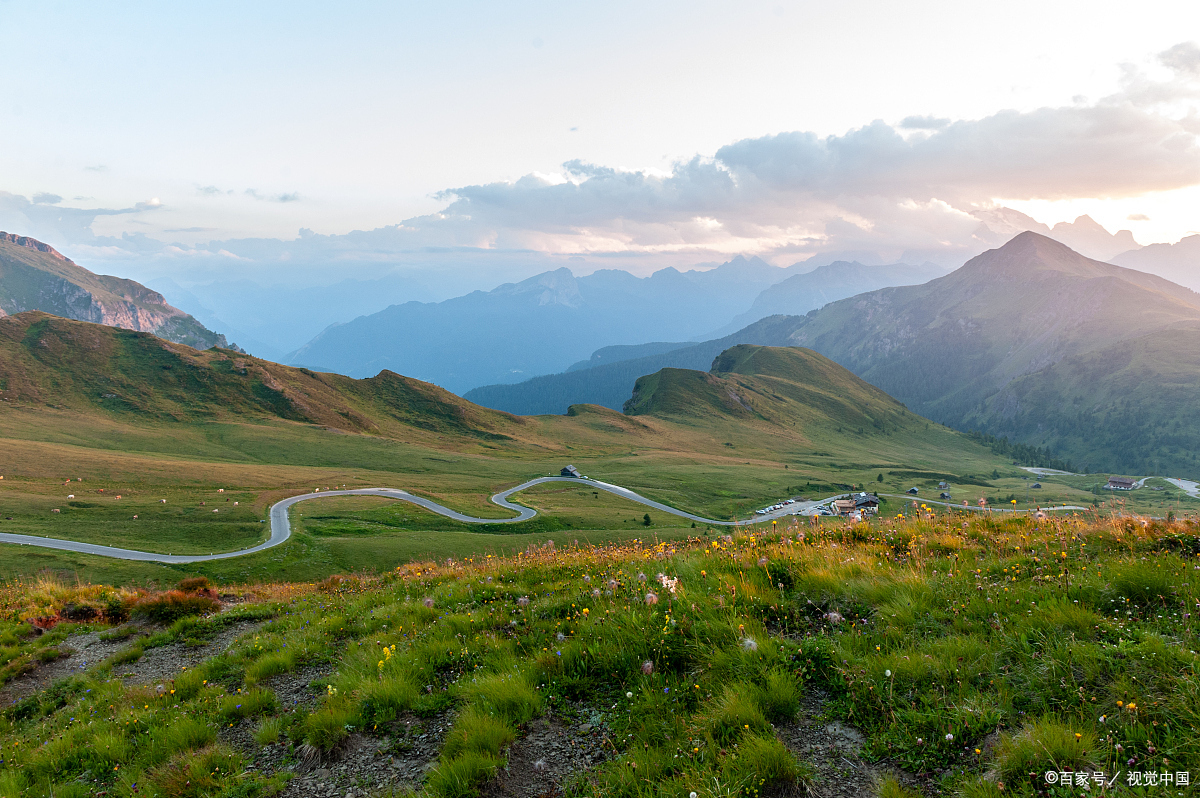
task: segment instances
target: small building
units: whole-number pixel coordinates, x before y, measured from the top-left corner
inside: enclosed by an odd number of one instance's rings
[[[562,477],[577,478],[582,478],[581,473],[572,465],[568,465],[561,470],[560,474]]]
[[[1036,489],[1040,489],[1042,488],[1042,484],[1040,482],[1036,482],[1032,484],[1031,488]]]
[[[1110,477],[1105,489],[1114,490],[1133,490],[1137,481],[1135,479],[1123,477]]]
[[[950,493],[944,491],[940,494],[939,498],[944,501],[951,501],[952,497]]]
[[[905,492],[912,495],[917,495],[919,492],[919,488],[915,487],[912,487]]]
[[[835,513],[840,516],[847,516],[853,514],[856,508],[854,499],[839,499],[833,501],[832,506]]]
[[[950,487],[949,483],[945,481],[940,481],[938,484],[938,488],[944,490]]]
[[[855,505],[855,510],[865,515],[870,515],[874,514],[878,511],[879,501],[877,496],[863,492],[852,495]]]

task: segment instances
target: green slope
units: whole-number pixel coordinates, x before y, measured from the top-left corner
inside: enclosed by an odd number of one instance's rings
[[[27,237],[0,232],[0,315],[9,315],[34,310],[72,319],[155,333],[158,337],[202,349],[227,345],[224,337],[207,329],[191,316],[168,304],[162,295],[134,281],[111,276],[95,274],[79,266],[46,244]]]
[[[43,313],[29,312],[0,319],[0,397],[9,408],[22,405],[45,406],[123,419],[134,423],[191,422],[218,419],[297,421],[350,432],[396,435],[414,429],[457,436],[498,437],[523,423],[518,417],[477,407],[437,387],[388,372],[363,380],[284,366],[220,347],[202,351],[138,332],[69,320]]]

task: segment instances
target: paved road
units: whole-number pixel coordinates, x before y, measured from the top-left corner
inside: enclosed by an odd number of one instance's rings
[[[326,497],[356,495],[380,496],[407,502],[460,522],[474,524],[505,524],[526,521],[536,516],[536,510],[509,501],[509,496],[537,485],[552,482],[574,482],[605,491],[666,513],[708,525],[731,526],[741,522],[713,520],[679,510],[644,497],[626,488],[596,480],[561,477],[539,477],[491,496],[491,502],[518,514],[513,517],[497,519],[468,516],[429,500],[398,489],[378,488],[327,491],[304,494],[281,500],[269,509],[270,536],[267,541],[247,549],[207,555],[174,555],[111,547],[59,539],[12,534],[0,534],[0,542],[62,550],[128,560],[183,564],[240,557],[278,546],[287,540],[291,533],[288,512],[291,506],[299,502]],[[806,502],[794,504],[748,520],[765,521],[796,514],[815,506],[821,502]]]

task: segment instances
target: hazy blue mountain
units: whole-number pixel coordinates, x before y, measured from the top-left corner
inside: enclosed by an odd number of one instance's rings
[[[716,335],[724,335],[771,315],[804,315],[831,302],[884,287],[906,285],[916,285],[946,274],[951,270],[931,263],[916,266],[899,263],[888,265],[867,265],[857,262],[836,261],[819,267],[807,273],[796,274],[762,291],[748,310],[733,319],[731,323],[716,331]]]
[[[573,404],[596,404],[616,410],[622,409],[639,377],[667,368],[707,371],[716,356],[726,349],[741,344],[782,346],[803,322],[803,316],[773,316],[759,321],[729,336],[696,344],[686,344],[670,350],[563,373],[540,376],[515,384],[500,384],[483,386],[467,392],[464,397],[473,403],[522,415],[562,414]],[[623,347],[625,351],[635,351],[637,347]]]
[[[1110,260],[1114,264],[1155,274],[1194,290],[1200,291],[1200,233],[1185,237],[1175,244],[1153,244],[1117,255]]]
[[[682,272],[670,267],[643,279],[619,270],[602,270],[577,278],[566,267],[485,292],[479,291],[438,303],[409,302],[326,329],[287,358],[290,363],[357,376],[371,376],[386,368],[460,393],[480,385],[515,382],[536,375],[562,371],[605,346],[640,345],[648,341],[695,339],[745,310],[764,289],[803,268],[779,269],[759,259],[738,257],[711,270]]]

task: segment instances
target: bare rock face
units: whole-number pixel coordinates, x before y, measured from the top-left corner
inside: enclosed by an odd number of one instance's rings
[[[0,231],[0,317],[36,310],[68,318],[153,334],[161,338],[201,349],[229,347],[223,335],[212,332],[187,313],[168,304],[162,295],[134,281],[111,276],[95,274],[79,266],[50,246],[33,238]]]

